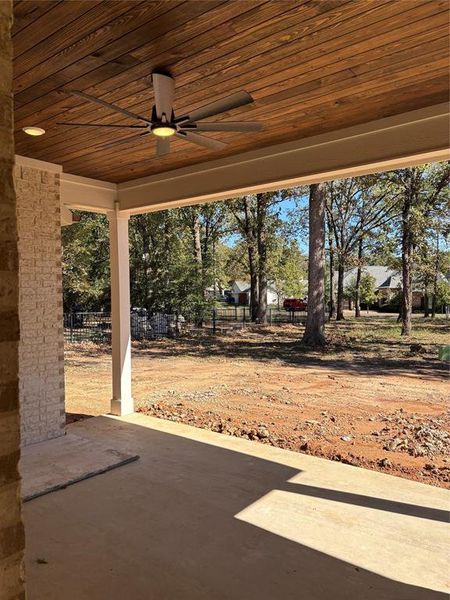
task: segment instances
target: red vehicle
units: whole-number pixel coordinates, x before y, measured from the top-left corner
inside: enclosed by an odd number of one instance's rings
[[[296,298],[286,298],[283,303],[283,308],[288,311],[306,311],[307,309],[307,300],[306,298],[302,299]]]

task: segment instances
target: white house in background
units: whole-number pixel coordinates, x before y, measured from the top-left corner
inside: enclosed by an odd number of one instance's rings
[[[232,298],[235,305],[241,305],[248,306],[250,303],[250,283],[242,280],[236,280],[231,282],[230,293],[230,297]],[[268,305],[278,305],[282,303],[283,298],[272,282],[269,282],[267,292],[267,301]]]
[[[205,289],[206,294],[209,299],[216,300],[223,300],[225,299],[225,295],[224,290],[219,281],[217,281],[213,284]]]

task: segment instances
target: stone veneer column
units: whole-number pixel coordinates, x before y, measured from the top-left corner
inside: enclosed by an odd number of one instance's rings
[[[5,600],[17,600],[25,598],[23,575],[24,532],[21,517],[20,484],[18,465],[20,456],[18,378],[18,353],[19,331],[18,308],[18,268],[17,251],[16,208],[12,174],[14,157],[12,98],[12,53],[10,32],[12,16],[12,4],[3,0],[0,4],[0,599]]]
[[[20,325],[19,368],[22,444],[26,445],[63,435],[65,426],[64,393],[64,349],[62,289],[60,198],[60,173],[44,169],[45,163],[24,160],[19,161],[15,168],[14,177],[17,201],[17,222],[19,238],[19,307]]]

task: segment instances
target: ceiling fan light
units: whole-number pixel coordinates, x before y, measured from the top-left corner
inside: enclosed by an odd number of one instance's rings
[[[23,131],[27,134],[31,136],[40,136],[44,134],[45,134],[45,130],[42,128],[34,126],[27,126],[22,128]]]
[[[172,126],[163,124],[165,125],[156,125],[152,127],[152,131],[156,136],[161,137],[163,138],[172,136],[176,133],[176,129]]]

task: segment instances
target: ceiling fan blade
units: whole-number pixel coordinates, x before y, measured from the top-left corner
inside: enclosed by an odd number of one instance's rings
[[[62,122],[58,122],[55,124],[60,125],[78,127],[87,127],[110,128],[122,128],[143,129],[147,129],[147,125],[117,125],[107,124],[85,123],[78,123]]]
[[[147,131],[138,135],[136,135],[122,139],[117,140],[100,146],[102,148],[109,148],[117,146],[117,145],[129,143],[136,142],[143,138],[147,137],[151,132]]]
[[[164,113],[168,122],[172,121],[172,111],[175,89],[175,80],[170,76],[163,73],[154,72],[152,75],[152,81],[154,90],[156,113],[158,119],[161,119]]]
[[[204,122],[197,123],[188,123],[179,125],[182,131],[197,131],[201,132],[216,131],[245,132],[259,131],[263,129],[263,124],[259,122],[210,122],[212,123]]]
[[[113,111],[123,114],[131,118],[143,121],[149,124],[151,121],[143,117],[132,112],[117,106],[104,101],[98,98],[92,96],[83,92],[77,91],[70,91],[71,94],[100,105],[110,109]]]
[[[181,138],[212,150],[220,150],[226,147],[228,145],[223,142],[207,137],[198,134],[190,131],[179,131],[176,135]]]
[[[178,123],[198,121],[220,113],[229,111],[230,110],[253,102],[253,97],[247,92],[241,91],[227,97],[209,104],[193,111],[182,117],[175,119]]]
[[[166,155],[170,153],[170,138],[157,138],[156,145],[156,155],[158,158]]]

